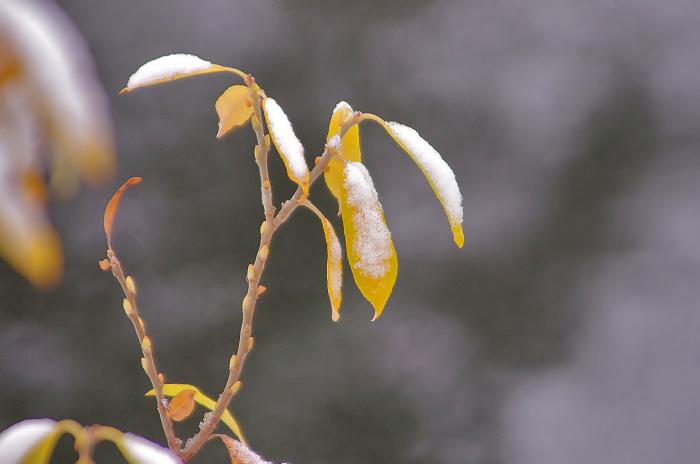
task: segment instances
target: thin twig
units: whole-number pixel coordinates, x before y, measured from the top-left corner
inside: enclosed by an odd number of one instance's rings
[[[247,276],[248,282],[248,290],[242,304],[243,316],[236,355],[231,358],[229,373],[225,387],[218,399],[214,409],[197,434],[188,441],[181,456],[184,461],[191,459],[208,440],[233,396],[231,389],[239,379],[246,359],[252,345],[251,339],[252,321],[258,297],[258,288],[268,255],[270,243],[275,232],[290,216],[299,205],[304,193],[300,185],[289,200],[284,203],[275,217],[267,168],[267,155],[269,147],[260,118],[260,94],[252,89],[254,112],[260,124],[252,124],[259,144],[256,150],[256,160],[260,169],[262,201],[266,217],[261,227],[261,236],[260,243],[254,264],[250,265]],[[335,152],[333,148],[327,146],[310,174],[309,187],[322,173]],[[344,125],[339,134],[340,138],[358,121],[356,116]]]
[[[142,366],[151,383],[155,393],[160,420],[169,448],[179,456],[181,442],[175,435],[172,422],[167,413],[162,382],[159,376],[150,339],[147,335],[145,325],[139,314],[136,299],[136,290],[132,279],[125,277],[121,264],[112,249],[108,249],[107,255],[112,273],[120,285],[125,296],[124,303],[124,309],[134,328],[143,353]]]

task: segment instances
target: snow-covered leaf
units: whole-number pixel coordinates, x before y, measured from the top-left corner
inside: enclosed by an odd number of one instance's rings
[[[371,178],[365,166],[361,162],[344,161],[343,186],[340,198],[341,211],[346,243],[346,250],[354,279],[363,296],[372,304],[375,310],[373,320],[380,316],[393,288],[397,276],[398,262],[391,235],[384,218],[383,211]]]
[[[293,181],[301,186],[304,192],[308,192],[309,174],[308,166],[304,157],[304,150],[301,143],[294,133],[292,126],[287,116],[277,102],[271,98],[265,98],[263,101],[263,107],[269,131],[274,144],[284,163],[287,171],[288,177]]]
[[[144,64],[133,74],[130,77],[125,88],[120,93],[129,92],[142,87],[150,86],[199,75],[220,72],[227,72],[232,70],[226,67],[215,64],[191,54],[178,53],[159,57]]]
[[[30,419],[17,423],[0,433],[0,455],[3,464],[48,464],[49,460],[57,439],[54,433],[56,422],[50,419]]]
[[[342,159],[332,158],[324,172],[324,179],[327,186],[333,195],[338,199],[341,194],[344,164],[341,160],[345,160],[360,162],[362,158],[360,149],[359,126],[354,124],[344,135],[337,150]],[[348,103],[341,101],[336,106],[333,111],[328,130],[326,142],[330,142],[339,133],[343,125],[354,115],[354,111]]]
[[[125,433],[120,440],[115,442],[130,464],[181,464],[180,460],[171,450],[144,438],[130,433]]]
[[[214,438],[219,438],[223,443],[227,449],[231,464],[272,464],[272,463],[263,459],[258,455],[252,451],[244,444],[233,439],[233,438],[220,434],[216,434],[211,436]]]
[[[455,243],[461,248],[463,246],[464,238],[462,226],[463,219],[462,196],[453,171],[436,150],[412,128],[396,122],[387,122],[381,121],[381,124],[396,142],[416,163],[422,171],[443,207],[452,230]]]

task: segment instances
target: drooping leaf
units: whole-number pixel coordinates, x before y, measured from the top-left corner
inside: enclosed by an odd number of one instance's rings
[[[200,75],[221,72],[232,72],[244,78],[246,74],[236,69],[215,64],[191,54],[178,53],[164,56],[154,59],[144,64],[133,74],[130,77],[125,88],[120,91],[120,94],[132,91],[136,89]]]
[[[394,140],[416,163],[422,171],[443,207],[452,230],[455,243],[461,248],[463,246],[464,238],[462,226],[463,217],[462,196],[453,171],[436,150],[412,128],[395,122],[387,122],[378,117],[370,118],[380,124]]]
[[[314,213],[320,219],[324,233],[327,247],[327,285],[332,311],[332,319],[336,322],[339,318],[339,314],[342,298],[342,251],[339,240],[331,223],[311,202],[305,201],[303,204]]]
[[[309,174],[308,166],[304,157],[304,150],[301,143],[294,133],[292,126],[287,116],[277,102],[271,98],[265,98],[263,101],[263,107],[269,131],[274,144],[284,163],[287,171],[288,177],[294,182],[300,185],[305,192],[308,192]]]
[[[142,181],[142,177],[133,177],[129,179],[117,190],[108,203],[105,209],[104,216],[104,230],[107,238],[108,248],[112,249],[111,243],[112,229],[114,221],[122,195],[130,186],[137,185]]]
[[[168,416],[175,422],[181,422],[188,418],[193,412],[195,405],[194,397],[196,393],[194,390],[186,389],[181,391],[171,399],[167,412]]]
[[[243,85],[233,85],[226,90],[217,100],[215,106],[219,119],[219,126],[217,138],[222,138],[232,130],[245,124],[251,117],[253,113],[252,103],[250,99],[250,91],[248,87]]]
[[[396,281],[398,268],[397,258],[390,232],[386,224],[380,203],[370,175],[362,163],[349,161],[344,161],[345,167],[343,173],[343,187],[340,198],[341,210],[348,258],[354,279],[363,296],[372,304],[375,310],[373,321],[380,316]]]
[[[212,410],[216,407],[216,402],[201,392],[197,387],[186,384],[163,384],[163,394],[168,397],[174,397],[184,390],[191,390],[195,392],[194,396],[194,400],[199,404],[207,409]],[[231,413],[226,409],[221,417],[221,421],[224,422],[239,439],[241,442],[246,443],[246,441],[237,422]],[[155,396],[155,392],[152,388],[144,396]]]
[[[346,160],[360,162],[362,158],[360,148],[359,129],[358,125],[353,125],[345,134],[342,139],[338,150],[342,159],[332,158],[324,172],[324,179],[331,193],[338,199],[341,195],[344,164],[341,160]],[[333,137],[338,135],[343,125],[353,116],[354,112],[348,103],[342,101],[336,105],[333,111],[328,130],[326,142],[330,142]]]

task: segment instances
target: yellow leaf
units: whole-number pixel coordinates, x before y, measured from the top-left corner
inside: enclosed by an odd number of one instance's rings
[[[60,438],[64,433],[64,431],[57,428],[44,438],[25,456],[21,462],[23,464],[49,464],[50,461],[57,443]]]
[[[420,168],[443,207],[453,233],[453,238],[458,247],[462,248],[464,240],[462,225],[463,218],[462,201],[462,196],[453,171],[436,150],[412,128],[396,122],[387,122],[375,115],[364,113],[363,118],[371,120],[380,124],[400,147],[409,155]]]
[[[219,119],[219,126],[217,138],[222,138],[230,131],[246,123],[251,117],[253,113],[252,103],[250,99],[250,91],[248,87],[243,85],[235,85],[228,88],[217,100],[215,106]]]
[[[339,241],[332,225],[324,215],[309,201],[306,201],[302,204],[316,214],[321,221],[325,237],[327,248],[327,282],[328,292],[331,304],[332,314],[332,319],[336,322],[339,318],[339,313],[342,297],[342,250]]]
[[[112,249],[111,243],[112,229],[114,221],[122,195],[130,186],[139,184],[143,179],[140,177],[132,177],[125,182],[115,193],[110,200],[105,208],[103,224],[108,243],[108,247]]]
[[[150,61],[141,66],[129,79],[126,87],[120,91],[120,94],[132,91],[138,88],[155,85],[200,75],[221,72],[231,72],[238,75],[244,79],[248,76],[238,69],[218,65],[202,59],[196,56],[189,54],[178,53],[160,57]]]
[[[343,137],[339,150],[342,159],[357,162],[361,161],[361,154],[359,134],[359,125],[355,125],[347,131]],[[342,187],[343,162],[334,157],[329,163],[324,173],[324,179],[328,188],[338,200]],[[329,142],[332,138],[338,134],[345,122],[353,116],[354,112],[348,103],[344,102],[340,102],[336,106],[332,114],[330,122],[326,141]]]
[[[265,98],[263,101],[263,107],[268,128],[273,142],[285,165],[288,177],[294,182],[300,185],[306,194],[308,191],[309,175],[308,166],[305,160],[303,147],[294,132],[291,124],[287,116],[277,102],[271,98]]]
[[[163,384],[163,394],[168,397],[172,397],[177,395],[184,390],[190,390],[194,391],[194,401],[209,410],[215,410],[216,402],[202,393],[197,387],[186,384]],[[233,416],[227,409],[224,412],[220,420],[225,423],[240,440],[241,442],[246,443],[246,441],[242,433],[238,424]],[[155,396],[155,392],[152,388],[144,396]]]
[[[396,281],[398,268],[397,258],[392,239],[384,218],[383,211],[371,178],[363,164],[358,162],[345,161],[340,202],[348,258],[354,279],[361,293],[374,306],[375,312],[372,320],[376,320],[381,314]]]
[[[194,409],[195,405],[194,397],[196,393],[194,390],[186,389],[181,391],[173,397],[169,404],[167,414],[173,421],[178,422],[184,421],[186,419],[191,415]]]

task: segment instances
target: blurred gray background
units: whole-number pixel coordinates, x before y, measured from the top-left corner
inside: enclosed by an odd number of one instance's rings
[[[268,459],[299,464],[343,463],[552,464],[695,462],[700,454],[700,318],[697,289],[700,283],[700,78],[700,3],[696,0],[352,1],[121,0],[116,2],[60,1],[88,42],[111,100],[119,147],[119,170],[111,185],[82,191],[71,202],[52,204],[52,215],[65,241],[67,270],[60,288],[39,294],[2,263],[0,269],[0,429],[26,417],[74,418],[82,422],[109,424],[162,441],[162,434],[139,362],[139,351],[115,281],[96,267],[106,248],[101,223],[105,202],[124,178],[140,174],[146,181],[124,197],[114,239],[127,271],[135,276],[160,365],[172,382],[194,383],[214,397],[225,381],[227,361],[237,339],[247,263],[253,259],[262,215],[249,127],[217,142],[214,100],[233,81],[225,76],[209,76],[115,97],[129,75],[148,59],[174,52],[188,52],[251,72],[287,112],[307,150],[309,163],[322,147],[331,110],[339,100],[414,127],[439,150],[455,171],[465,199],[465,247],[457,250],[437,200],[413,163],[372,124],[362,128],[364,156],[379,192],[400,258],[399,280],[382,318],[370,324],[372,310],[353,286],[347,265],[342,320],[332,324],[325,286],[325,254],[322,231],[315,217],[301,210],[275,239],[255,323],[256,346],[244,370],[243,388],[231,405],[253,448]],[[276,156],[271,162],[275,197],[278,202],[293,191]],[[321,182],[311,196],[330,217],[336,207]],[[194,463],[226,462],[221,446],[214,443]],[[185,437],[195,429],[198,417],[178,428]],[[105,449],[104,462],[119,461]]]

